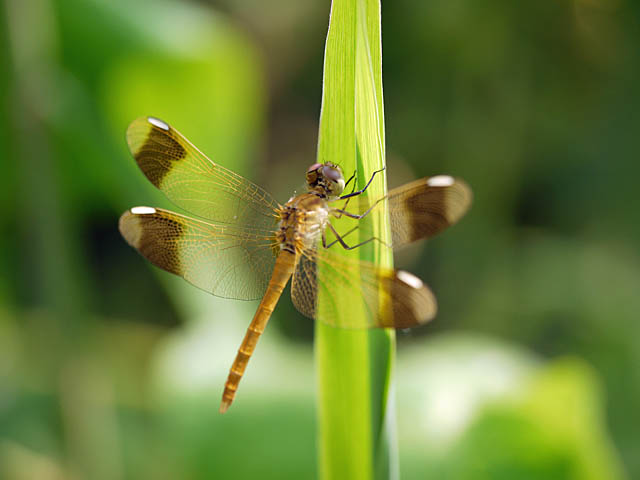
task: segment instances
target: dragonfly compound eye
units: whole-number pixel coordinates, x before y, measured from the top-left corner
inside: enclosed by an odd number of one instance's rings
[[[338,182],[342,177],[343,179],[342,173],[336,168],[331,167],[326,165],[323,169],[323,175],[333,182]]]
[[[330,195],[335,196],[340,195],[344,189],[345,185],[345,181],[341,171],[338,166],[329,165],[325,165],[322,170],[322,175],[330,182],[327,186],[328,191]]]

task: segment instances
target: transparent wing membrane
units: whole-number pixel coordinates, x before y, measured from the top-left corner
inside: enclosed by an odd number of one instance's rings
[[[427,322],[435,316],[437,305],[434,295],[418,278],[407,272],[379,267],[370,263],[344,257],[324,248],[304,250],[294,272],[292,287],[292,300],[298,311],[311,318],[321,318],[330,325],[343,328],[366,328],[377,327],[408,328]],[[337,291],[341,292],[339,298],[348,299],[348,303],[340,304],[337,296],[332,295]],[[321,309],[325,313],[321,316],[317,315]],[[323,299],[321,303],[317,303],[319,297]]]
[[[176,205],[195,215],[217,222],[251,225],[271,229],[275,228],[275,213],[279,205],[265,190],[235,173],[213,162],[177,131],[162,121],[153,117],[142,117],[131,123],[127,131],[127,139],[130,150],[140,168],[150,181],[166,195]]]
[[[272,276],[277,248],[275,237],[281,206],[262,188],[210,160],[177,131],[162,121],[153,117],[144,117],[133,121],[127,132],[127,140],[131,151],[140,168],[150,181],[178,206],[209,221],[198,220],[164,210],[147,207],[137,207],[124,213],[120,220],[120,230],[127,241],[155,265],[180,276],[196,286],[217,296],[244,300],[261,298]],[[331,231],[327,237],[333,244],[332,248],[305,248],[299,252],[292,285],[292,300],[298,310],[311,318],[322,318],[331,325],[346,328],[391,327],[406,328],[423,323],[434,317],[437,308],[434,296],[421,280],[407,272],[385,268],[339,255],[336,250],[353,243],[349,237],[366,241],[369,233],[357,218],[352,218],[350,230],[338,232],[339,238]],[[390,191],[386,197],[372,204],[366,195],[352,194],[346,209],[344,200],[331,203],[333,215],[359,216],[386,205],[390,216],[393,247],[398,248],[417,240],[434,236],[459,220],[471,204],[472,192],[463,181],[444,175],[421,179]],[[308,224],[290,224],[294,232],[310,231],[321,226]],[[342,228],[350,222],[341,222]]]
[[[386,197],[372,204],[367,202],[366,197],[356,197],[350,200],[346,210],[351,213],[361,215],[372,209],[382,208],[385,203],[388,207],[391,226],[393,248],[397,249],[418,240],[431,238],[457,222],[464,215],[471,205],[472,197],[472,192],[464,181],[445,175],[440,175],[421,179],[391,190]],[[354,229],[360,231],[360,238],[366,238],[373,234],[364,226],[352,222]],[[344,203],[334,202],[332,207],[341,209]]]
[[[119,226],[124,239],[155,265],[167,271],[181,276],[194,285],[218,297],[247,300],[260,299],[265,291],[275,264],[273,231],[254,228],[208,223],[164,210],[150,207],[136,207],[121,215]]]

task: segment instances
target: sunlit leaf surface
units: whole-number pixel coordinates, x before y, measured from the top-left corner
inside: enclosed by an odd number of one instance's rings
[[[321,478],[387,478],[395,467],[389,463],[389,448],[385,426],[388,422],[387,398],[394,347],[394,334],[388,331],[338,330],[318,323],[316,327],[316,350],[319,380],[319,465]],[[325,53],[323,100],[319,135],[318,162],[332,161],[340,164],[347,177],[354,171],[357,176],[357,187],[362,188],[374,172],[384,166],[384,129],[381,74],[380,6],[378,0],[337,0],[332,3],[331,17]],[[346,318],[362,316],[366,308],[361,298],[338,291],[321,291],[319,301],[320,316],[337,311]],[[372,242],[366,246],[343,254],[387,266],[392,266],[391,252],[379,242]],[[367,220],[367,230],[388,244],[390,239],[389,223],[383,208]],[[358,197],[359,202],[372,202],[385,194],[387,177],[383,171],[363,196]],[[323,313],[323,294],[328,301],[330,294],[332,306]],[[338,231],[347,231],[349,221],[337,222]],[[364,240],[354,236],[351,241],[355,243]],[[329,323],[341,324],[340,319]],[[330,276],[330,271],[319,274]],[[330,277],[324,282],[330,286]]]

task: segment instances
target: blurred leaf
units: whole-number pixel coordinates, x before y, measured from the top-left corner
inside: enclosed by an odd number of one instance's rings
[[[599,385],[593,371],[579,360],[567,359],[556,362],[533,377],[527,387],[501,401],[492,402],[481,412],[456,447],[451,450],[440,477],[455,480],[547,479],[552,480],[617,480],[626,478],[606,431]]]

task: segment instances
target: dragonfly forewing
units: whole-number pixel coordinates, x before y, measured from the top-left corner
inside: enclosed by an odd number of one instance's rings
[[[464,181],[447,175],[438,175],[417,180],[391,190],[388,195],[372,203],[367,197],[357,197],[348,204],[346,210],[352,213],[360,215],[367,215],[374,210],[387,207],[389,212],[393,248],[398,249],[418,240],[431,238],[458,222],[470,207],[472,200],[472,191]],[[360,238],[366,238],[372,234],[369,224],[362,222],[353,223],[353,231],[359,231]],[[332,207],[341,208],[335,201]]]
[[[215,222],[257,226],[271,229],[275,228],[275,213],[279,206],[268,192],[234,172],[215,163],[194,146],[179,132],[161,120],[151,117],[141,117],[131,123],[127,131],[127,139],[130,150],[140,168],[150,181],[166,195],[173,203],[191,213]]]
[[[392,242],[395,249],[418,240],[435,236],[457,222],[464,215],[471,205],[472,199],[471,190],[464,181],[447,175],[438,175],[417,180],[390,191],[388,196],[392,236]]]

